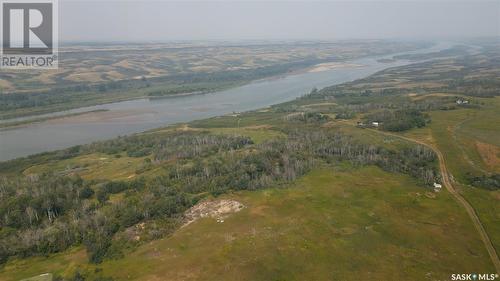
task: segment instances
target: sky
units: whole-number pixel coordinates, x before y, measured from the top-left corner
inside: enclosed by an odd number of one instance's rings
[[[159,42],[177,40],[295,40],[299,39],[326,40],[394,38],[409,39],[433,39],[500,36],[500,1],[471,0],[463,2],[450,0],[434,1],[427,0],[421,1],[304,1],[203,1],[199,2],[189,1],[176,2],[155,0],[119,1],[59,0],[59,28],[61,41],[154,41]]]

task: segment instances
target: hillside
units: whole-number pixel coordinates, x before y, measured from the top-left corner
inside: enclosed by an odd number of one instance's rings
[[[446,280],[459,269],[464,272],[496,272],[500,246],[500,161],[500,107],[499,88],[500,54],[498,46],[486,45],[477,53],[435,59],[383,71],[364,79],[313,91],[301,99],[255,111],[218,117],[154,130],[139,134],[0,163],[0,203],[0,254],[3,263],[0,280],[15,280],[49,272],[68,280],[232,280]],[[217,207],[221,199],[243,207],[206,211],[213,214],[186,224],[185,212],[212,200]],[[474,221],[454,193],[468,202],[479,219]],[[435,188],[433,183],[443,183],[446,188]]]

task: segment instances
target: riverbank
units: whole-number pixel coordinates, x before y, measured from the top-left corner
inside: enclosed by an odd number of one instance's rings
[[[339,68],[354,67],[361,67],[364,65],[348,63],[338,62],[330,62],[328,63],[324,63],[318,64],[315,66],[309,69],[308,72],[318,72],[327,71],[333,69]]]
[[[87,107],[144,98],[173,97],[220,91],[265,79],[275,79],[309,70],[318,71],[331,69],[332,65],[344,64],[348,61],[364,58],[387,55],[396,52],[411,52],[429,47],[429,45],[421,42],[406,43],[396,42],[378,42],[375,46],[372,42],[366,46],[357,41],[355,51],[346,52],[345,46],[341,48],[335,44],[315,44],[299,47],[295,45],[286,45],[292,48],[306,48],[297,55],[293,55],[287,52],[276,54],[272,47],[266,46],[272,50],[272,55],[260,53],[254,54],[256,58],[245,60],[245,56],[230,60],[225,56],[217,64],[223,66],[212,68],[203,68],[199,64],[207,63],[209,56],[185,70],[177,68],[171,71],[155,71],[156,75],[139,74],[140,65],[131,65],[122,61],[116,64],[120,67],[130,68],[137,74],[128,78],[119,75],[114,71],[110,71],[113,75],[109,74],[105,68],[96,68],[89,72],[84,72],[82,77],[69,73],[66,80],[60,77],[56,80],[53,73],[45,73],[41,76],[39,85],[35,88],[26,88],[21,79],[12,74],[11,82],[17,85],[14,90],[0,89],[0,123],[5,122],[18,121],[7,119],[25,118],[77,109],[83,107]],[[168,68],[170,61],[161,67]],[[119,58],[110,57],[107,61]],[[98,71],[104,71],[100,76]],[[67,68],[70,64],[62,66]]]
[[[88,103],[83,102],[76,108],[72,105],[49,107],[41,110],[37,110],[35,114],[30,114],[27,112],[20,112],[16,114],[11,118],[0,120],[0,128],[16,127],[16,126],[42,122],[45,121],[79,116],[83,114],[97,113],[108,110],[102,109],[90,110],[82,112],[71,112],[71,110],[77,110],[84,107],[99,106],[113,103],[130,101],[142,99],[158,100],[192,96],[196,96],[212,94],[217,92],[239,87],[252,83],[269,81],[277,79],[281,79],[287,76],[308,73],[320,72],[342,68],[363,67],[363,65],[343,62],[325,62],[304,68],[251,81],[244,81],[229,83],[211,88],[212,89],[201,91],[194,91],[182,93],[170,93],[162,95],[153,95],[143,94],[130,96],[127,92],[118,98],[112,97],[97,103],[92,102]],[[67,114],[63,112],[68,111]]]
[[[78,109],[84,107],[94,106],[145,98],[185,96],[221,91],[264,79],[280,77],[299,71],[329,60],[329,58],[318,59],[311,58],[303,60],[279,63],[262,67],[203,73],[187,73],[138,79],[120,80],[102,84],[94,83],[69,87],[58,87],[40,92],[24,93],[11,93],[0,96],[0,122],[10,122],[17,118],[28,118],[33,116],[49,114]]]
[[[11,129],[17,127],[23,126],[24,125],[33,124],[37,123],[51,120],[67,118],[90,114],[95,113],[106,112],[110,110],[104,109],[98,109],[96,110],[74,113],[59,116],[45,117],[26,120],[16,121],[4,123],[0,123],[0,130],[5,129]]]
[[[241,86],[208,94],[180,96],[166,99],[136,99],[96,106],[78,108],[79,112],[106,109],[111,112],[101,112],[61,119],[52,119],[48,121],[29,124],[9,130],[0,130],[0,137],[2,141],[0,148],[0,162],[16,158],[44,152],[51,151],[137,133],[173,124],[187,122],[239,112],[249,111],[292,100],[307,94],[314,88],[320,89],[328,86],[335,85],[363,78],[388,68],[410,64],[412,62],[401,60],[388,63],[382,63],[376,60],[395,54],[367,57],[346,62],[342,67],[336,66],[329,69],[321,68],[325,71],[302,71],[277,78],[274,74],[272,79],[259,79]],[[440,44],[428,49],[421,49],[417,52],[428,52],[448,48],[451,44]]]
[[[190,84],[190,88],[188,92],[183,92],[184,85],[173,85],[169,84],[161,85],[157,85],[153,87],[136,88],[132,89],[106,92],[105,95],[100,92],[79,92],[74,95],[81,95],[72,101],[28,108],[21,108],[13,110],[6,110],[0,113],[0,123],[7,123],[16,122],[20,119],[32,119],[49,117],[47,115],[67,115],[63,112],[77,110],[86,107],[99,106],[119,102],[124,102],[138,99],[149,98],[159,98],[174,97],[199,94],[196,90],[200,88],[207,92],[214,92],[236,87],[249,82],[233,81],[235,82],[216,83],[196,83]],[[173,93],[159,97],[150,96],[149,93],[161,90],[167,90]],[[39,95],[51,95],[48,91]],[[18,95],[23,93],[16,93],[8,95]]]

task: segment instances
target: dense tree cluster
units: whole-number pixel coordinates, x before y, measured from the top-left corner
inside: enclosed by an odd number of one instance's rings
[[[353,119],[356,115],[357,114],[353,111],[347,110],[342,110],[335,115],[335,119]]]
[[[490,190],[500,190],[500,174],[484,175],[479,176],[475,176],[471,174],[467,174],[467,181],[472,185],[477,187],[484,188]]]
[[[70,86],[53,88],[49,91],[24,92],[0,95],[0,110],[4,111],[23,108],[47,106],[57,104],[69,103],[77,101],[87,100],[86,96],[91,96],[90,93],[103,94],[112,91],[137,89],[149,87],[149,83],[146,81],[137,79],[139,80],[129,80],[101,83],[103,84],[85,84]]]
[[[392,111],[388,110],[384,110],[378,112],[372,113],[365,116],[365,120],[369,123],[373,122],[377,122],[381,123],[380,128],[387,131],[393,131],[395,132],[408,130],[417,127],[417,128],[424,127],[430,120],[427,114],[425,114],[417,110],[398,110]]]
[[[328,121],[329,117],[326,115],[319,112],[313,111],[307,111],[305,112],[299,112],[291,114],[285,117],[286,120],[291,122],[310,123],[324,123]]]
[[[131,157],[140,157],[153,154],[156,161],[169,160],[180,158],[191,158],[197,156],[202,156],[217,152],[221,150],[238,149],[253,142],[249,137],[216,135],[205,132],[175,132],[167,135],[141,135],[122,137],[107,141],[99,142],[76,148],[80,153],[86,153],[99,152],[109,154],[114,154],[124,152]]]
[[[109,182],[105,184],[97,184],[90,182],[85,182],[77,177],[60,177],[49,175],[15,180],[2,180],[0,187],[1,191],[0,206],[1,225],[0,238],[0,257],[3,262],[10,256],[25,256],[57,252],[65,249],[72,245],[83,243],[87,247],[91,262],[97,262],[101,261],[112,242],[113,234],[143,220],[155,218],[169,218],[174,217],[193,204],[193,198],[175,190],[161,190],[161,186],[151,186],[146,190],[145,182],[141,179],[127,183],[123,182]],[[110,195],[125,191],[126,195],[123,201],[112,204],[108,202]],[[96,190],[96,201],[88,190],[90,185]]]
[[[55,175],[35,175],[25,178],[3,179],[0,185],[0,256],[4,259],[9,256],[16,255],[24,256],[33,254],[57,252],[75,244],[82,243],[87,247],[92,261],[100,262],[110,244],[114,233],[145,219],[174,217],[192,204],[192,199],[173,189],[168,191],[161,186],[151,185],[144,191],[145,183],[143,178],[130,182],[113,182],[103,183],[85,182],[80,178],[59,176]],[[252,142],[249,138],[237,136],[226,136],[184,132],[164,137],[134,136],[96,143],[86,146],[80,146],[65,150],[64,155],[68,157],[83,153],[97,152],[114,153],[125,151],[131,156],[139,156],[153,152],[155,161],[161,161],[175,159],[202,158],[212,153],[239,148]],[[122,206],[106,207],[110,195],[122,192],[139,195],[127,197]],[[18,240],[19,235],[24,239]],[[149,197],[147,201],[141,200]]]
[[[450,89],[462,94],[470,96],[481,97],[494,97],[500,95],[500,79],[497,77],[493,78],[487,78],[468,80],[462,78],[454,80],[450,83]]]
[[[185,210],[197,202],[202,194],[218,195],[231,190],[254,190],[293,180],[322,163],[334,163],[340,161],[349,161],[355,165],[375,164],[386,170],[410,174],[426,184],[432,183],[438,176],[435,166],[435,155],[429,149],[420,146],[394,151],[358,142],[349,136],[331,131],[311,128],[291,126],[283,131],[287,136],[255,145],[246,137],[213,135],[202,132],[184,132],[160,136],[151,135],[127,137],[80,147],[73,153],[86,153],[90,151],[112,152],[121,151],[136,151],[136,147],[147,147],[155,165],[161,165],[164,172],[153,178],[139,178],[129,182],[113,181],[108,182],[83,180],[77,176],[51,175],[33,175],[26,177],[3,178],[0,182],[0,257],[3,262],[10,256],[25,256],[57,252],[79,243],[86,247],[91,262],[100,262],[104,257],[113,255],[116,234],[142,221],[161,220],[170,220],[175,224]],[[110,200],[119,194],[119,200]]]

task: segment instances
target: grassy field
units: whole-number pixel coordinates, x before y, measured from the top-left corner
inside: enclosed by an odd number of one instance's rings
[[[489,173],[497,171],[500,167],[500,162],[496,162],[499,156],[500,138],[500,133],[498,129],[500,117],[500,113],[498,109],[500,106],[500,98],[479,99],[483,104],[481,109],[464,109],[449,111],[439,111],[431,112],[432,123],[425,128],[408,131],[405,135],[423,140],[438,146],[443,152],[447,158],[451,172],[457,180],[464,180],[464,172],[484,172]]]
[[[136,175],[136,170],[144,161],[144,157],[128,157],[122,154],[119,158],[105,154],[93,153],[72,158],[60,161],[56,161],[33,166],[23,171],[25,175],[33,174],[56,173],[69,175],[70,174],[78,174],[83,178],[88,180],[95,179],[102,179],[125,180],[134,178]]]
[[[231,114],[153,130],[109,144],[104,142],[85,147],[14,160],[1,173],[7,176],[53,173],[54,177],[77,174],[87,181],[94,180],[96,192],[108,181],[128,181],[145,175],[145,185],[114,192],[98,206],[96,212],[107,212],[121,228],[113,232],[111,245],[102,263],[92,264],[92,248],[78,240],[60,253],[21,259],[16,254],[0,268],[0,280],[17,280],[49,273],[70,278],[77,271],[91,280],[107,277],[122,280],[448,280],[453,272],[494,272],[494,268],[479,235],[466,212],[445,189],[436,193],[429,187],[441,179],[424,166],[398,166],[414,156],[407,154],[386,166],[365,161],[380,151],[383,159],[391,158],[411,147],[421,154],[430,153],[415,147],[415,143],[376,131],[365,118],[371,114],[399,110],[420,110],[427,118],[423,125],[390,132],[434,145],[444,156],[455,187],[473,206],[495,248],[500,252],[500,192],[467,185],[470,175],[481,176],[500,172],[500,144],[500,98],[481,98],[454,91],[487,90],[494,86],[495,66],[483,65],[481,57],[466,60],[450,59],[390,69],[358,81],[319,91],[316,95],[255,111]],[[314,158],[314,165],[298,174],[257,187],[223,179],[235,175],[247,175],[238,164],[249,162],[248,171],[264,170],[277,175],[282,158],[288,161],[292,148],[303,152],[293,157],[306,159],[312,150],[305,145],[316,132],[330,132],[314,147],[321,147],[324,141],[335,139],[342,132],[348,145],[339,142],[338,146],[348,152],[354,145],[362,145],[367,153],[360,152],[352,162],[343,162],[346,158]],[[212,200],[229,199],[242,203],[246,208],[225,218],[222,223],[215,218],[203,218],[178,229],[185,210],[193,205],[184,205],[183,198]],[[253,142],[229,148],[223,145],[213,148],[199,144],[212,142],[206,134],[249,137]],[[489,70],[475,88],[452,88],[455,78]],[[160,216],[132,220],[147,209],[142,206],[176,206],[178,212],[158,208],[160,215],[169,212],[171,221],[163,221]],[[289,150],[265,141],[288,136],[287,142],[298,137],[302,142],[288,142]],[[432,173],[432,177],[427,181],[410,169]],[[460,97],[470,100],[471,104],[464,107],[455,103]],[[162,227],[173,229],[156,236],[147,236]],[[430,158],[422,158],[426,165],[437,167],[438,163]],[[91,195],[82,205],[99,202],[97,196]],[[58,221],[75,219],[71,210]],[[227,170],[223,164],[234,159],[239,160]],[[237,158],[246,155],[261,157],[259,163],[252,158]],[[370,163],[380,165],[386,172],[374,166],[361,166]],[[142,148],[153,149],[150,153],[140,154]],[[147,201],[161,196],[166,201]],[[293,135],[297,130],[304,130],[304,135]],[[62,199],[69,198],[64,188]],[[11,195],[21,192],[14,188]],[[20,212],[28,212],[22,205]],[[297,167],[306,163],[297,161]]]
[[[456,185],[475,208],[488,233],[496,250],[500,252],[500,207],[500,191],[488,191],[468,186],[465,181],[465,176],[468,172],[477,174],[498,172],[500,168],[500,163],[490,159],[500,159],[500,132],[499,128],[500,112],[500,97],[485,99],[481,99],[482,109],[464,109],[449,111],[436,111],[431,113],[432,123],[427,127],[410,131],[404,135],[414,138],[423,140],[436,146],[442,151],[449,169],[454,179]],[[486,154],[480,150],[485,146],[493,147],[491,154]]]
[[[213,128],[209,130],[211,132],[215,134],[238,135],[250,137],[254,143],[258,144],[264,141],[279,137],[284,137],[284,135],[278,131],[274,130],[268,125],[263,125],[259,126],[253,126],[237,128]]]
[[[254,192],[240,192],[222,196],[239,201],[246,206],[243,210],[228,217],[223,224],[211,218],[202,219],[178,231],[171,237],[151,242],[126,255],[123,259],[106,261],[98,266],[86,264],[85,251],[75,249],[46,258],[33,258],[8,263],[0,272],[0,280],[15,280],[49,272],[65,275],[78,268],[87,275],[113,276],[118,280],[364,280],[417,280],[430,279],[445,280],[459,268],[464,272],[489,272],[493,270],[486,253],[467,216],[446,192],[436,193],[426,192],[409,177],[386,173],[375,167],[355,168],[346,165],[336,168],[324,168],[312,172],[287,188],[275,188]]]

